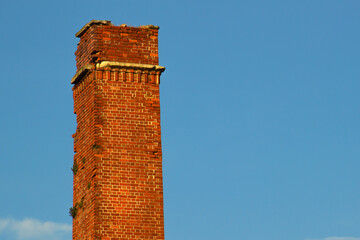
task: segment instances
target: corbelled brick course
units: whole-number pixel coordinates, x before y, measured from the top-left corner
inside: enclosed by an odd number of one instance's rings
[[[77,116],[77,129],[74,135],[74,149],[75,153],[73,170],[74,174],[73,240],[127,240],[164,239],[162,164],[159,91],[160,75],[165,68],[158,66],[158,54],[157,43],[158,27],[152,26],[136,27],[114,26],[108,21],[92,21],[76,34],[80,39],[76,55],[78,72],[72,80],[73,85],[74,111]]]

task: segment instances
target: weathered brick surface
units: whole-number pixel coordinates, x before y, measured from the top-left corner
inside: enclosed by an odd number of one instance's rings
[[[109,25],[93,25],[81,36],[78,48],[75,54],[76,55],[77,67],[79,69],[83,66],[91,62],[112,61],[136,63],[157,65],[159,61],[158,58],[158,29],[155,29],[143,27],[124,27]]]
[[[93,68],[77,80],[73,88],[74,102],[74,110],[77,116],[77,129],[74,135],[74,169],[78,168],[74,173],[74,207],[78,211],[73,220],[73,240],[127,240],[164,239],[162,164],[159,93],[159,78],[162,71],[135,67],[112,67],[100,68],[95,66],[95,62],[110,61],[150,64],[158,64],[157,49],[157,29],[120,27],[108,25],[93,25],[81,37],[76,54],[79,68],[88,64],[94,64]],[[96,47],[99,58],[94,60],[90,57]],[[94,43],[100,39],[102,44]],[[103,34],[108,34],[105,40]]]

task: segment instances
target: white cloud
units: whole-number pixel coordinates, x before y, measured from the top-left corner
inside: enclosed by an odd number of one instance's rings
[[[72,228],[69,224],[50,222],[42,222],[38,220],[29,218],[20,221],[12,219],[0,219],[0,236],[12,236],[12,239],[23,240],[60,240],[71,239],[71,232]]]
[[[8,219],[0,219],[0,233],[5,229],[6,229],[9,224],[10,220]]]
[[[307,240],[360,240],[360,237],[326,237],[328,238],[316,239],[304,239]]]

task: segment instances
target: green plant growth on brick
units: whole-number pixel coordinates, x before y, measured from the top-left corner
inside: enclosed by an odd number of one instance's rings
[[[69,209],[69,214],[73,219],[75,218],[77,214],[79,209],[83,209],[84,203],[84,197],[82,197],[81,201],[76,203],[75,204],[74,206]]]
[[[81,200],[78,204],[78,207],[82,209],[84,204],[84,198],[83,196]]]
[[[82,159],[82,162],[84,165],[86,160],[84,156]]]
[[[92,147],[92,149],[95,149],[93,150],[98,149],[100,148],[100,145],[96,144],[95,143]]]
[[[69,215],[74,219],[76,216],[78,211],[78,207],[76,203],[74,206],[69,209]]]
[[[75,160],[73,166],[71,169],[73,173],[73,175],[77,175],[76,174],[78,171],[78,166]]]

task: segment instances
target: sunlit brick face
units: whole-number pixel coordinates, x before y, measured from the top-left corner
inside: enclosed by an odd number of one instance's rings
[[[75,153],[73,170],[74,174],[73,233],[73,240],[87,240],[100,239],[105,240],[164,239],[162,163],[159,92],[160,74],[165,68],[158,66],[158,48],[157,44],[158,28],[151,25],[142,27],[113,26],[110,22],[100,21],[91,21],[76,35],[81,38],[76,53],[77,67],[78,71],[72,80],[73,85],[74,109],[77,116],[77,129],[74,135],[74,149]]]

